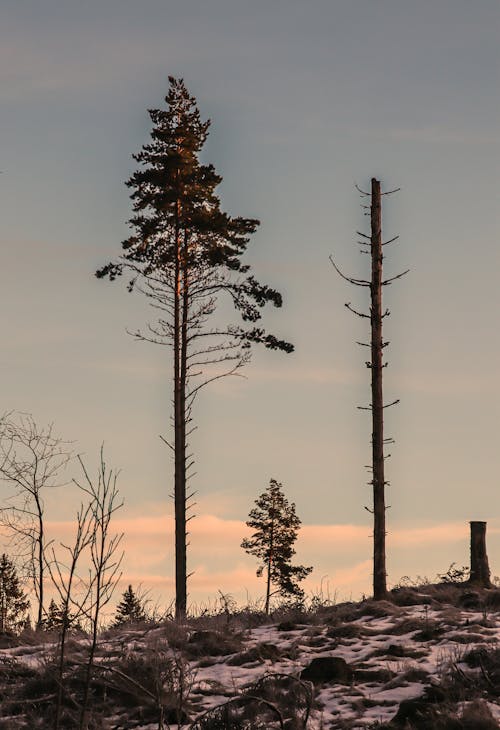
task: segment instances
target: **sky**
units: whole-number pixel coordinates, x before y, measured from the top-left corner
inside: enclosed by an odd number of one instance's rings
[[[356,184],[366,189],[372,176],[381,180],[383,190],[402,189],[383,201],[384,238],[401,237],[385,251],[387,275],[409,268],[410,274],[385,289],[387,356],[384,387],[387,400],[401,399],[399,405],[386,411],[386,433],[396,438],[388,463],[388,569],[390,586],[406,575],[435,577],[451,564],[468,564],[468,520],[487,520],[491,573],[500,574],[499,426],[500,386],[498,202],[500,95],[500,6],[496,0],[420,0],[419,4],[398,0],[253,0],[142,0],[0,0],[0,250],[1,410],[28,411],[41,424],[50,423],[95,470],[101,442],[109,464],[120,471],[119,485],[125,504],[116,526],[125,531],[124,585],[141,583],[167,605],[173,596],[172,463],[159,434],[170,435],[171,372],[168,349],[135,341],[127,334],[152,318],[145,302],[118,282],[97,281],[92,272],[119,254],[132,210],[124,182],[135,169],[132,157],[149,138],[148,109],[162,105],[169,74],[183,78],[212,127],[203,155],[224,178],[219,190],[223,206],[230,214],[259,218],[262,224],[250,243],[247,257],[256,277],[283,292],[283,309],[264,312],[263,325],[296,345],[293,355],[256,350],[243,378],[221,380],[205,391],[197,402],[192,446],[196,459],[197,514],[191,525],[189,594],[194,605],[215,601],[219,589],[242,601],[262,595],[254,560],[240,548],[249,509],[272,477],[282,482],[303,523],[297,544],[297,562],[315,567],[305,586],[309,593],[327,590],[341,598],[369,593],[371,580],[370,489],[367,485],[371,427],[369,414],[356,408],[369,402],[369,374],[356,341],[366,338],[365,323],[349,313],[343,305],[366,306],[366,301],[335,274],[329,256],[347,273],[361,277],[368,272],[368,258],[360,255],[355,231],[368,231]],[[55,538],[67,534],[80,495],[70,486],[48,497],[47,514]]]

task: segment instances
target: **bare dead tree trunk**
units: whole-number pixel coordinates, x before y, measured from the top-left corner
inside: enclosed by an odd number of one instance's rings
[[[491,587],[489,563],[486,548],[486,531],[487,523],[482,521],[470,521],[470,583],[487,588]]]
[[[387,594],[386,575],[386,553],[385,542],[386,534],[384,456],[384,405],[383,401],[382,354],[383,345],[382,334],[382,273],[383,267],[382,240],[381,200],[380,182],[373,177],[371,184],[371,253],[372,267],[371,290],[371,382],[372,404],[372,448],[374,539],[373,548],[373,586],[374,598],[378,600]]]
[[[372,411],[372,478],[370,483],[373,489],[373,509],[365,508],[373,514],[374,523],[373,540],[373,595],[378,601],[387,595],[386,550],[386,517],[385,488],[386,484],[384,463],[385,459],[384,448],[387,443],[393,440],[384,438],[384,409],[399,402],[398,400],[385,405],[383,398],[383,369],[387,363],[383,363],[383,349],[388,343],[383,341],[382,323],[384,318],[389,314],[389,310],[383,310],[382,301],[382,288],[405,275],[406,271],[384,280],[383,275],[383,246],[396,240],[398,236],[386,242],[382,242],[382,225],[381,196],[389,193],[381,193],[380,181],[372,177],[370,192],[360,191],[363,197],[370,197],[371,201],[370,209],[371,235],[359,234],[365,240],[359,241],[360,245],[369,247],[371,256],[371,280],[365,280],[344,275],[330,256],[331,263],[342,278],[355,286],[369,288],[371,297],[369,314],[357,310],[347,303],[345,307],[361,318],[370,319],[371,329],[371,338],[369,343],[358,342],[359,345],[370,347],[371,359],[366,364],[371,370],[371,405],[359,408]]]

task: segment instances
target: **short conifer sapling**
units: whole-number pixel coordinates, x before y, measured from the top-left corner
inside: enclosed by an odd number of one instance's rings
[[[78,618],[67,609],[65,609],[64,602],[59,606],[52,597],[42,623],[42,628],[46,631],[60,631],[65,623],[66,630],[81,631],[82,627]]]
[[[49,604],[46,614],[45,618],[43,620],[42,626],[46,631],[50,631],[58,629],[62,626],[63,620],[63,611],[57,604],[53,598],[52,598]]]
[[[268,488],[258,498],[249,514],[249,520],[245,523],[254,531],[251,537],[243,539],[241,546],[246,552],[258,558],[260,562],[256,576],[266,575],[265,613],[269,615],[270,600],[272,596],[278,594],[284,598],[292,597],[300,601],[304,596],[304,591],[298,584],[310,574],[313,568],[299,565],[293,567],[291,560],[296,551],[293,546],[296,540],[301,521],[296,514],[294,503],[289,503],[284,494],[282,484],[271,478]]]
[[[128,623],[137,623],[147,620],[147,616],[143,601],[141,599],[134,591],[130,584],[127,589],[122,595],[122,599],[118,604],[113,625],[116,627]]]

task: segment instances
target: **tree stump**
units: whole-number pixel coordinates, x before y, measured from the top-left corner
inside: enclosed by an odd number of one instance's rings
[[[487,588],[491,587],[490,572],[486,548],[486,522],[478,521],[470,521],[470,577],[469,582],[476,585]]]

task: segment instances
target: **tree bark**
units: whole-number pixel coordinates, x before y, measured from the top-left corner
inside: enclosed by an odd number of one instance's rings
[[[267,565],[266,595],[265,604],[265,611],[266,615],[269,615],[270,598],[271,586],[271,570],[273,561],[274,541],[274,516],[273,514],[271,525],[270,541],[268,558]]]
[[[176,206],[176,241],[177,253],[175,267],[174,324],[174,449],[175,454],[174,477],[175,529],[175,547],[176,585],[175,614],[177,620],[182,620],[186,617],[187,597],[186,527],[186,435],[185,412],[185,393],[186,383],[185,362],[182,367],[183,354],[182,331],[183,312],[182,301],[182,252],[180,234],[180,201]]]
[[[470,583],[487,588],[491,587],[490,572],[486,548],[486,529],[487,523],[480,521],[470,521]]]
[[[386,560],[385,539],[386,535],[385,514],[384,439],[383,418],[384,412],[382,378],[382,352],[383,348],[382,333],[382,260],[381,201],[380,182],[372,177],[371,186],[371,252],[372,266],[371,289],[371,377],[372,405],[372,447],[374,536],[373,557],[373,588],[374,598],[378,600],[385,597],[387,592],[386,577]]]

